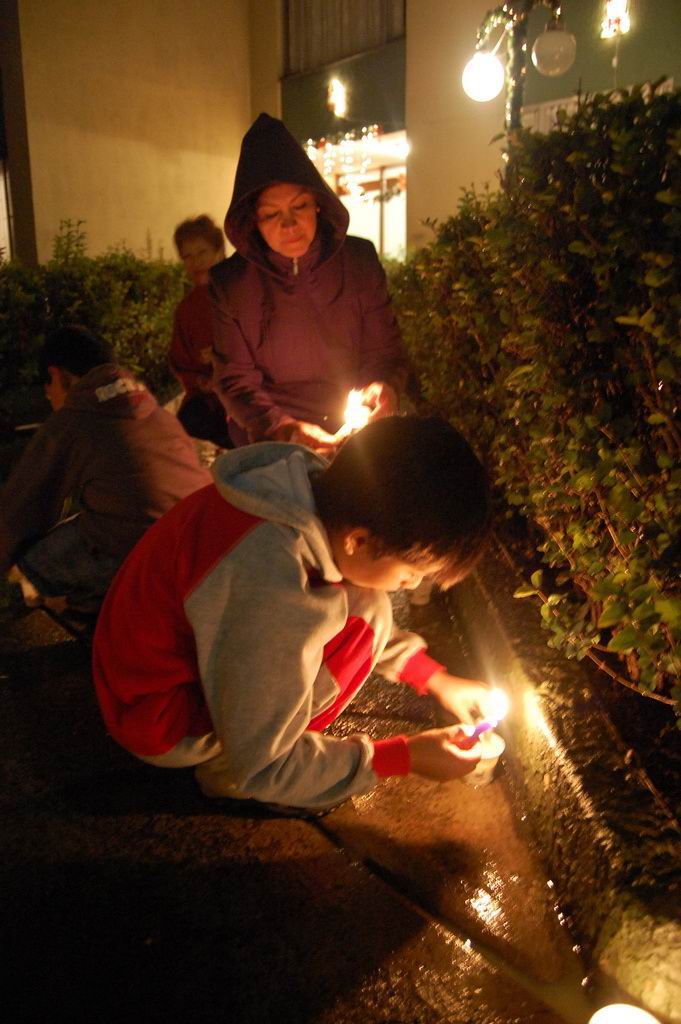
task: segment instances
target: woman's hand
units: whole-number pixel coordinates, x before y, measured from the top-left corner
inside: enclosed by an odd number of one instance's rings
[[[411,773],[436,781],[447,781],[461,778],[473,771],[479,760],[479,754],[473,754],[471,750],[460,749],[456,744],[456,738],[462,735],[458,726],[430,730],[406,737],[411,761]]]
[[[295,443],[306,446],[318,454],[327,457],[333,456],[337,445],[337,439],[322,428],[315,424],[299,420],[293,433],[291,440]]]
[[[268,440],[284,441],[302,445],[325,457],[331,457],[334,453],[338,443],[338,439],[316,424],[300,420],[289,420],[276,429],[268,436]]]
[[[398,410],[398,398],[395,389],[386,382],[378,381],[371,383],[361,390],[362,398],[362,404],[371,409],[369,421],[396,414]]]
[[[490,699],[490,688],[484,683],[451,675],[444,670],[439,670],[433,674],[428,682],[427,691],[437,699],[443,708],[453,714],[461,722],[472,724],[479,720],[494,718],[494,711]]]

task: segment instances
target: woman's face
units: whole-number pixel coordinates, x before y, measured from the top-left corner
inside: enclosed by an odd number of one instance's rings
[[[256,221],[259,232],[270,249],[277,253],[290,258],[299,258],[307,252],[315,236],[317,225],[318,206],[313,193],[298,184],[281,183],[265,188],[258,198],[256,206]]]
[[[224,258],[224,249],[214,249],[202,236],[195,236],[185,240],[179,248],[179,255],[187,274],[195,286],[208,284],[210,278],[209,274],[210,268]]]

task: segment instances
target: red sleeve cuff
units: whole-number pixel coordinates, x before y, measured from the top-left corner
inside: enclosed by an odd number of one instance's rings
[[[381,778],[398,775],[408,775],[411,769],[411,759],[406,737],[402,735],[381,740],[374,741],[374,751],[372,766],[376,775]]]
[[[442,670],[445,666],[432,658],[426,653],[426,649],[422,648],[418,651],[407,661],[400,674],[400,681],[412,687],[420,696],[426,692],[429,680],[436,671]]]

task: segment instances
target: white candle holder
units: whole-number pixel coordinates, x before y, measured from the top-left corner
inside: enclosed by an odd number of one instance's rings
[[[474,756],[479,754],[480,758],[473,771],[463,777],[463,781],[468,785],[475,787],[485,786],[492,782],[497,764],[505,749],[505,740],[496,732],[490,730],[481,734],[475,746],[471,748],[471,752]]]

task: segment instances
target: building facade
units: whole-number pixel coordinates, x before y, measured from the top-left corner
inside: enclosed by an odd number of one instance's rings
[[[372,238],[384,255],[398,255],[433,238],[429,224],[455,213],[462,189],[494,184],[502,164],[504,96],[485,104],[472,102],[462,90],[461,73],[474,48],[478,27],[491,5],[489,0],[209,0],[194,4],[179,0],[0,0],[0,250],[29,262],[47,259],[62,220],[83,221],[92,254],[122,243],[139,252],[172,254],[172,229],[182,218],[207,211],[220,223],[227,208],[242,134],[261,110],[283,118],[351,210],[351,230]],[[678,0],[630,0],[631,30],[614,42],[599,35],[606,0],[563,0],[563,15],[578,44],[575,65],[561,78],[544,78],[528,63],[525,97],[527,119],[543,129],[554,106],[582,94],[664,77],[681,85],[681,5]],[[528,48],[547,23],[548,11],[540,5],[530,14]]]

